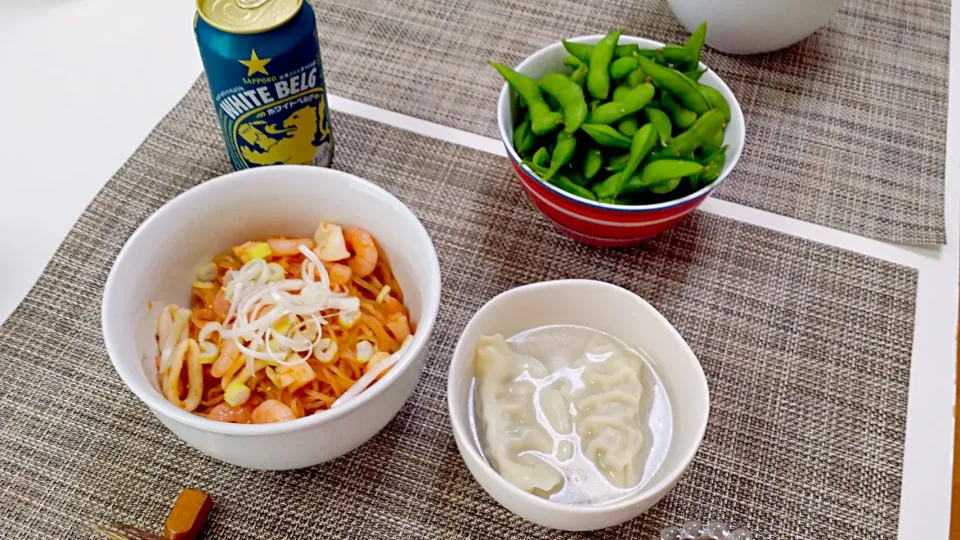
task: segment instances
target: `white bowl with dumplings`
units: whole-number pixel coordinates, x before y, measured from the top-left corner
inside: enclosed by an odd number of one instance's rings
[[[474,477],[491,497],[518,516],[545,527],[572,531],[595,530],[620,524],[645,512],[663,498],[677,483],[697,452],[706,428],[709,412],[709,391],[702,367],[691,349],[673,326],[647,302],[630,291],[607,283],[585,280],[564,280],[530,284],[507,291],[493,298],[476,313],[462,333],[452,359],[448,379],[448,405],[455,439],[462,457]],[[482,418],[472,419],[474,406],[471,402],[478,345],[489,343],[481,337],[499,334],[507,338],[531,329],[567,325],[591,328],[618,339],[628,348],[646,353],[647,362],[658,380],[658,390],[669,404],[672,422],[668,441],[659,441],[664,448],[655,468],[644,475],[643,481],[608,502],[567,503],[550,500],[521,489],[501,476],[485,457],[474,426],[479,426]]]
[[[310,166],[274,166],[242,170],[204,182],[165,204],[138,228],[118,255],[105,286],[102,310],[102,327],[108,354],[122,380],[162,423],[187,444],[212,457],[242,467],[261,469],[291,469],[311,466],[341,456],[369,440],[395,416],[410,395],[421,374],[440,301],[440,268],[432,241],[415,215],[395,197],[372,183],[340,171]],[[386,375],[351,400],[335,408],[290,421],[252,425],[221,422],[180,409],[162,396],[157,379],[157,314],[164,304],[188,305],[197,264],[248,239],[276,235],[299,237],[313,232],[322,220],[364,228],[379,242],[404,293],[404,301],[416,326],[412,341]]]

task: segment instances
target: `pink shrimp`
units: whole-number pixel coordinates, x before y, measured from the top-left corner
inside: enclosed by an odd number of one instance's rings
[[[258,424],[279,422],[293,420],[297,417],[292,409],[283,403],[273,398],[262,403],[253,410],[252,417],[252,422]]]
[[[353,254],[348,260],[347,263],[355,275],[360,278],[366,277],[375,270],[378,260],[378,253],[376,245],[371,235],[363,229],[357,228],[352,228],[344,231],[344,238],[348,248]]]
[[[225,402],[221,402],[210,410],[207,414],[208,418],[219,421],[246,424],[251,423],[254,410],[248,403],[234,408]]]
[[[226,339],[221,342],[222,344],[219,355],[210,369],[210,374],[215,377],[222,377],[230,368],[239,357],[241,352],[236,345],[233,339]]]
[[[212,303],[212,307],[215,314],[222,320],[224,319],[229,311],[231,304],[226,298],[224,289],[220,289],[214,297]]]
[[[389,315],[385,324],[390,333],[399,341],[402,342],[411,334],[411,330],[408,318],[404,313],[394,313]]]
[[[310,238],[290,238],[275,237],[266,239],[271,251],[271,255],[276,256],[287,256],[300,254],[299,246],[303,245],[312,250],[315,246],[314,240]]]
[[[352,274],[351,267],[343,264],[325,262],[324,260],[323,264],[329,276],[331,285],[334,286],[339,286],[346,285],[350,281]]]
[[[386,297],[382,304],[382,310],[385,314],[390,315],[397,313],[407,315],[407,310],[403,304],[393,296],[391,295]]]

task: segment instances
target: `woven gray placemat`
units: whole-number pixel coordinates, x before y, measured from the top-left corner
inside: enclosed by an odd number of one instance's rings
[[[559,234],[527,203],[502,158],[342,114],[332,116],[338,144],[335,166],[383,185],[411,207],[429,230],[440,257],[444,280],[442,304],[428,362],[416,392],[391,424],[369,443],[333,463],[292,472],[252,472],[211,460],[188,448],[156,421],[116,376],[102,344],[99,316],[102,287],[114,258],[129,235],[153,211],[181,191],[229,169],[202,80],[147,139],[85,211],[32,291],[0,330],[0,529],[5,537],[80,537],[86,525],[117,521],[157,531],[180,488],[202,488],[216,500],[208,538],[557,538],[565,535],[524,522],[493,502],[473,479],[459,457],[449,426],[445,393],[448,361],[463,326],[484,301],[513,286],[555,278],[594,278],[624,286],[652,302],[684,335],[704,365],[711,391],[711,418],[701,450],[676,489],[649,513],[622,526],[583,537],[650,539],[662,526],[692,518],[712,518],[751,528],[763,538],[892,538],[897,528],[916,280],[914,270],[700,212],[640,249],[604,250],[581,245]]]
[[[847,0],[842,11],[821,31],[795,47],[768,55],[737,57],[708,50],[703,58],[730,86],[744,110],[748,139],[740,164],[717,195],[723,199],[866,236],[899,243],[934,244],[945,243],[943,213],[949,23],[950,9],[948,0],[914,0],[906,2]],[[545,0],[540,2],[451,0],[363,0],[346,3],[335,0],[309,0],[316,10],[329,85],[333,93],[420,118],[497,138],[495,101],[503,80],[485,62],[491,58],[513,66],[541,47],[567,37],[601,33],[618,26],[628,34],[679,43],[687,37],[663,0]]]

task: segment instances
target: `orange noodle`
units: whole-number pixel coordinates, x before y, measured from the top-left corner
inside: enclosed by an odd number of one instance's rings
[[[380,247],[367,232],[357,228],[344,230],[335,224],[323,222],[312,238],[272,238],[242,243],[199,267],[192,283],[190,309],[172,305],[163,307],[157,321],[158,379],[163,396],[178,407],[216,420],[241,423],[260,423],[290,420],[330,409],[352,399],[391,369],[414,332],[401,290]]]

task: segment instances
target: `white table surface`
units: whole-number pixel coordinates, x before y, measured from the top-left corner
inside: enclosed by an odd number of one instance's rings
[[[0,94],[6,128],[0,131],[0,320],[4,321],[29,290],[84,208],[163,116],[181,98],[202,69],[192,33],[193,2],[186,0],[152,3],[123,0],[0,0],[0,49],[3,57]],[[947,247],[928,249],[895,246],[714,199],[704,204],[704,210],[917,268],[919,280],[900,519],[900,538],[947,538],[950,509],[955,362],[960,185],[960,39],[951,42],[951,78],[947,155]],[[503,154],[500,142],[331,96],[330,107],[496,154]],[[952,35],[960,35],[960,0],[953,0]]]

